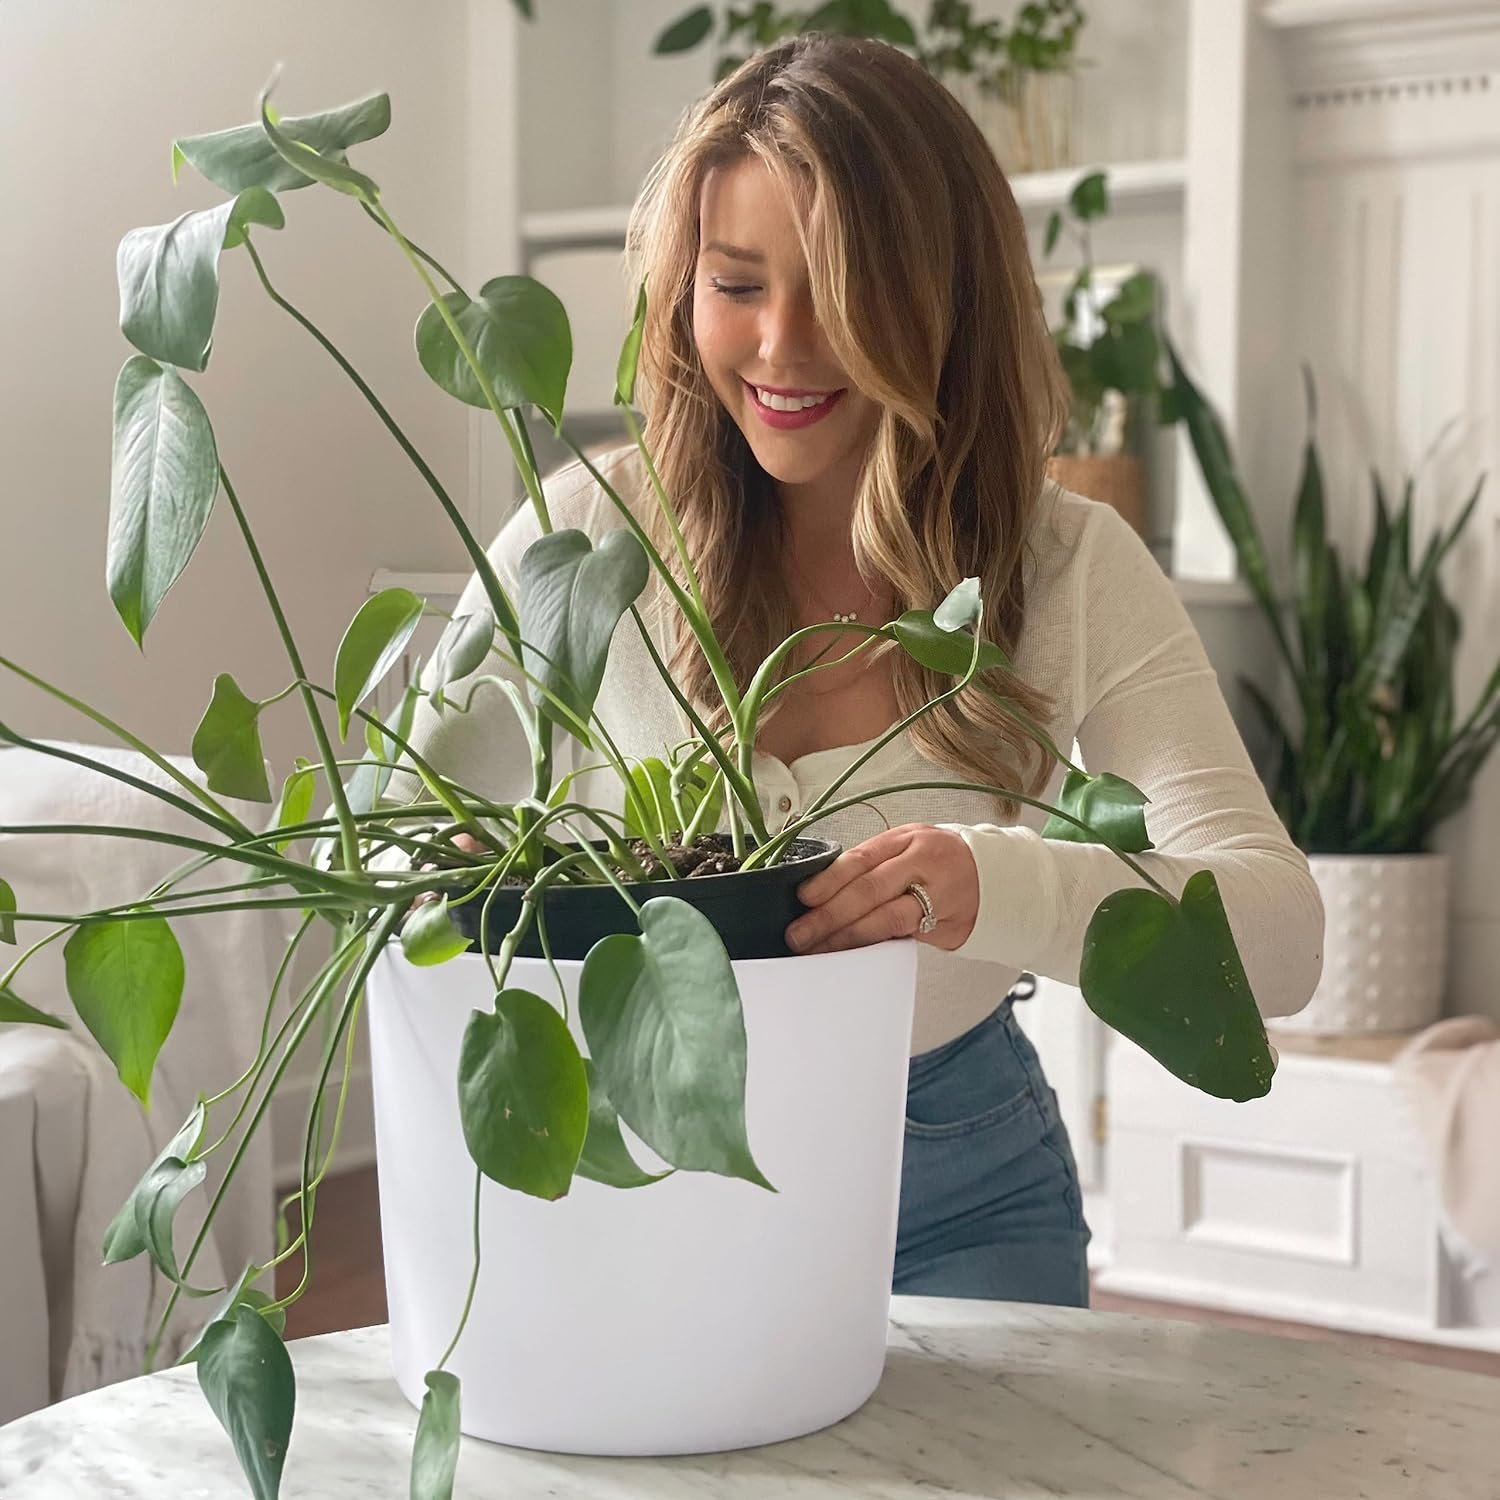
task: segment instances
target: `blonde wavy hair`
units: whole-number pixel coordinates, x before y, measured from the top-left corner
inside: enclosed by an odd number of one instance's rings
[[[709,383],[692,334],[701,186],[709,171],[752,157],[762,160],[794,202],[818,325],[853,383],[883,408],[860,478],[853,523],[853,552],[864,577],[887,580],[901,608],[932,609],[966,575],[981,578],[988,637],[1013,653],[1025,609],[1023,562],[1049,456],[1066,420],[1065,388],[1033,274],[1023,221],[1003,172],[972,117],[926,69],[891,45],[809,33],[784,41],[747,60],[695,105],[647,179],[628,224],[627,273],[648,295],[637,392],[660,477],[679,510],[709,615],[741,685],[795,623],[780,564],[781,519],[771,483]],[[1045,782],[1051,762],[977,683],[912,726],[920,752],[963,778],[1030,792]],[[891,645],[895,693],[904,716],[953,686]],[[700,705],[715,700],[709,667],[684,628],[669,662],[680,685]],[[1006,669],[986,671],[983,684],[1044,723],[1051,702]]]

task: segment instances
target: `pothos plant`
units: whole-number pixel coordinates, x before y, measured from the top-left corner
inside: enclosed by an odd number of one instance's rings
[[[116,382],[107,584],[122,623],[139,644],[223,496],[252,563],[288,664],[285,683],[244,685],[221,673],[191,743],[200,782],[125,727],[5,657],[1,663],[146,756],[172,781],[168,790],[82,756],[95,769],[159,798],[198,825],[194,835],[92,825],[4,828],[6,835],[98,837],[150,838],[179,852],[179,867],[136,900],[63,920],[25,911],[0,881],[0,938],[13,943],[22,923],[48,927],[0,976],[0,1021],[67,1026],[22,998],[28,958],[62,940],[71,1006],[142,1102],[184,990],[176,925],[227,908],[300,913],[268,997],[261,1045],[241,1076],[201,1100],[119,1210],[102,1247],[109,1263],[145,1254],[174,1286],[161,1326],[183,1296],[211,1306],[189,1358],[258,1498],[277,1495],[294,1415],[294,1372],[280,1337],[286,1308],[308,1285],[317,1194],[334,1157],[366,979],[386,944],[398,940],[409,963],[438,965],[469,949],[452,908],[521,888],[520,912],[492,954],[493,1008],[471,1015],[455,1085],[467,1147],[480,1178],[553,1200],[578,1177],[619,1183],[623,1122],[670,1165],[764,1183],[744,1130],[744,1027],[733,970],[713,925],[681,896],[667,840],[717,822],[742,869],[780,862],[796,837],[856,799],[838,795],[851,773],[923,714],[965,689],[987,690],[1068,773],[1055,807],[1002,787],[973,788],[1048,809],[1047,836],[1108,845],[1139,883],[1103,900],[1087,928],[1080,982],[1090,1007],[1192,1085],[1237,1100],[1265,1094],[1275,1065],[1211,872],[1199,872],[1174,896],[1134,857],[1148,848],[1142,792],[1115,776],[1074,767],[1034,721],[984,683],[1006,654],[985,634],[986,606],[975,578],[877,628],[830,622],[794,631],[747,681],[737,680],[711,627],[674,502],[658,481],[632,402],[646,305],[643,287],[616,374],[621,421],[642,453],[669,546],[664,556],[634,511],[568,438],[563,420],[572,345],[564,307],[536,280],[502,274],[472,292],[404,233],[378,184],[348,154],[389,128],[389,100],[382,94],[316,115],[279,119],[264,95],[254,123],[174,142],[174,169],[191,166],[229,195],[217,206],[127,234],[118,255],[122,331],[134,348]],[[223,450],[190,379],[210,361],[223,257],[245,256],[263,292],[352,383],[458,535],[483,586],[484,607],[450,621],[421,680],[385,720],[364,705],[413,635],[424,600],[387,588],[355,610],[324,685],[302,657]],[[340,194],[370,223],[375,250],[403,258],[420,293],[415,353],[440,391],[489,413],[508,443],[542,533],[525,554],[513,598],[447,491],[384,402],[327,333],[278,289],[261,249],[284,225],[283,197],[315,184]],[[791,680],[833,664],[827,654],[794,671],[793,652],[847,630],[864,637],[840,661],[892,642],[952,685],[894,726],[795,821],[770,827],[755,786],[752,753],[762,713]],[[594,706],[612,637],[654,577],[712,669],[722,730],[657,666],[696,734],[647,763],[624,758]],[[207,1232],[291,1065],[318,1030],[321,1049],[295,1192],[299,1228],[267,1265],[246,1265],[227,1286],[198,1285],[192,1273]],[[509,696],[533,750],[531,792],[509,804],[491,802],[427,762],[408,738],[418,698],[463,714],[456,685],[486,676],[486,664]],[[508,981],[519,943],[548,907],[579,885],[612,886],[636,918],[636,931],[597,943],[585,963],[577,1007],[588,1058],[553,1003]],[[600,539],[554,527],[524,418],[534,409],[588,466],[622,523]],[[463,1321],[427,1379],[413,1451],[412,1494],[449,1495],[459,1445],[459,1383],[448,1367]],[[624,811],[579,800],[552,772],[557,735],[571,735],[617,775]],[[305,716],[311,752],[283,768],[275,798],[261,742],[261,718],[292,698]],[[173,1217],[216,1155],[228,1161],[190,1250],[178,1257]],[[309,983],[283,999],[296,956],[316,930],[332,940]],[[397,764],[416,772],[422,791],[404,803],[384,795]],[[300,1257],[301,1281],[288,1296],[274,1296],[274,1268]],[[221,798],[266,803],[266,826],[250,827]],[[341,1052],[346,1070],[331,1122],[322,1101]],[[65,753],[0,725],[4,739],[44,754]],[[337,747],[357,725],[366,743],[357,759]],[[457,829],[480,836],[483,853],[454,849]]]
[[[1067,454],[1108,456],[1124,446],[1126,419],[1131,410],[1148,409],[1153,417],[1161,394],[1159,371],[1161,351],[1157,330],[1157,282],[1148,270],[1133,271],[1108,298],[1101,294],[1093,247],[1093,225],[1109,213],[1107,175],[1100,170],[1084,174],[1071,189],[1065,208],[1050,213],[1044,236],[1044,256],[1050,258],[1066,229],[1076,246],[1080,263],[1064,297],[1063,318],[1053,337],[1069,383],[1071,398],[1069,422],[1059,451]]]

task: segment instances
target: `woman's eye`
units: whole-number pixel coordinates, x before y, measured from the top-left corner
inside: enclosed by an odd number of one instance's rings
[[[740,299],[760,289],[754,285],[745,285],[725,284],[713,278],[711,285],[714,291],[732,298]]]

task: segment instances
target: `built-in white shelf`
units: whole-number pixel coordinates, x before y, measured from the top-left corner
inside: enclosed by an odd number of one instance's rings
[[[1113,210],[1176,210],[1181,206],[1186,178],[1186,161],[1176,158],[1152,161],[1090,164],[1011,177],[1011,185],[1019,205],[1026,211],[1042,211],[1062,206],[1078,179],[1089,171],[1102,170],[1108,174],[1111,205]],[[529,253],[561,248],[623,245],[630,211],[628,204],[530,212],[522,216],[522,235]]]

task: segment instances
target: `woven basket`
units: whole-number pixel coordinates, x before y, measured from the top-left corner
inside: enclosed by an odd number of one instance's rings
[[[1069,491],[1114,508],[1140,536],[1146,536],[1146,472],[1142,458],[1132,454],[1118,454],[1107,456],[1056,456],[1048,461],[1047,476]]]

